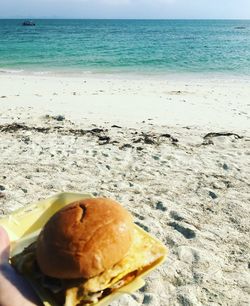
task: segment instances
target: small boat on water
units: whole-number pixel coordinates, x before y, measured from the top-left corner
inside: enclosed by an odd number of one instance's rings
[[[25,26],[35,26],[36,25],[35,22],[34,22],[30,20],[27,20],[23,22],[22,25]]]
[[[246,27],[242,26],[236,26],[235,29],[246,29]]]

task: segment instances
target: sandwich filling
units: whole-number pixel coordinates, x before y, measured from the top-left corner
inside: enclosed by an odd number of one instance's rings
[[[109,269],[96,276],[88,279],[64,280],[45,276],[40,270],[36,261],[36,242],[27,247],[22,253],[13,257],[11,261],[15,268],[29,279],[35,290],[39,291],[38,288],[42,288],[42,294],[50,297],[57,305],[74,306],[85,306],[94,305],[106,296],[124,286],[130,282],[135,278],[159,262],[166,255],[166,248],[156,240],[147,235],[139,228],[135,227],[133,242],[126,256],[119,262]],[[37,293],[41,295],[41,291]]]

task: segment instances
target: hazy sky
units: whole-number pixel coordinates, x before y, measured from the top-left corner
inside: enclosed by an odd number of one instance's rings
[[[175,18],[207,18],[250,19],[250,0],[0,0],[0,18],[63,18],[160,18],[164,19]]]

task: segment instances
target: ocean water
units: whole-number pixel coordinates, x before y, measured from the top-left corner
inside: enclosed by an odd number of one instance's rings
[[[0,72],[9,72],[34,71],[43,73],[57,71],[64,72],[115,73],[162,74],[175,73],[206,73],[244,75],[250,75],[250,20],[138,20],[35,20],[36,27],[22,27],[22,20],[0,20]]]

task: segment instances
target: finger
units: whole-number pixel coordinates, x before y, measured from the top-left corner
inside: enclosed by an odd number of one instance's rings
[[[0,264],[7,263],[9,259],[10,247],[10,243],[8,235],[5,229],[1,226],[0,227]]]

